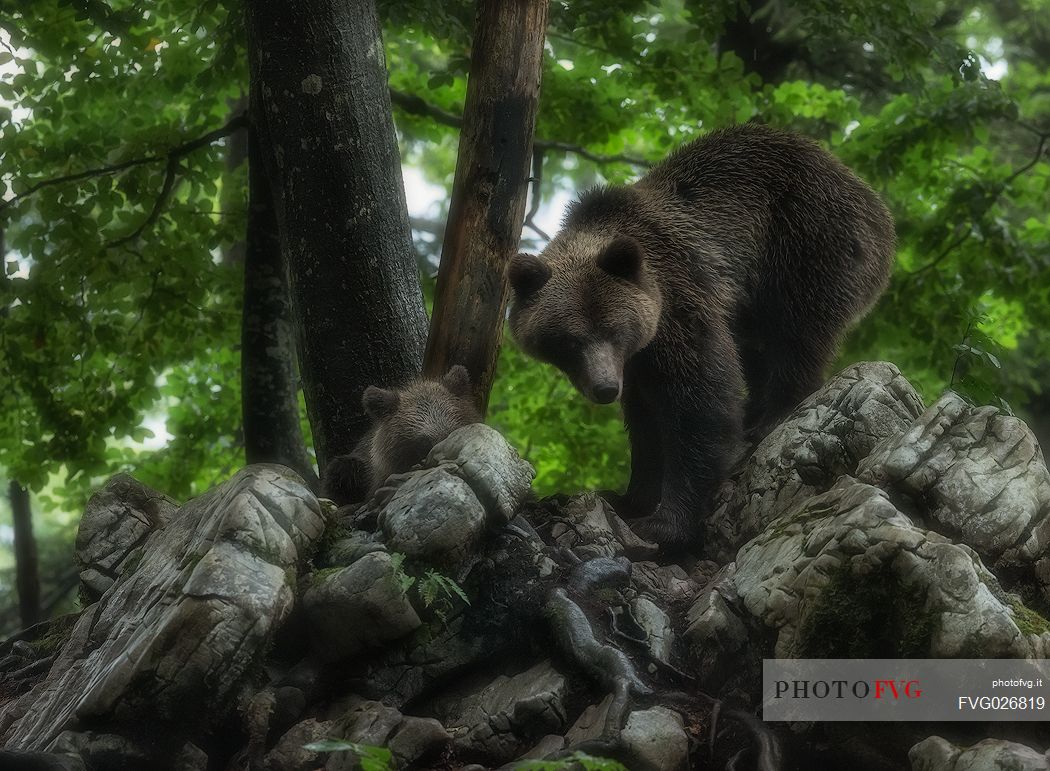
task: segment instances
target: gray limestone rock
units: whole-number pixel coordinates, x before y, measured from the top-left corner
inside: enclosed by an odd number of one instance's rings
[[[1012,566],[1028,565],[1046,599],[1050,599],[1044,570],[1037,571],[1035,563],[1046,560],[1045,552],[1050,536],[1050,476],[1035,436],[1023,422],[992,407],[973,407],[949,391],[920,416],[902,435],[885,439],[859,464],[857,479],[878,486],[907,501],[928,526],[971,546],[991,565],[999,561]]]
[[[530,490],[535,473],[531,466],[519,456],[517,452],[498,431],[480,422],[460,428],[433,448],[427,459],[426,466],[438,466],[466,481],[488,514],[490,525],[501,526],[510,521]]]
[[[629,749],[640,764],[632,771],[679,771],[686,768],[689,754],[689,743],[682,718],[678,713],[664,707],[657,706],[641,711],[635,711],[629,715],[621,735],[622,742]]]
[[[605,500],[594,492],[573,497],[563,508],[560,514],[560,520],[553,525],[551,534],[559,545],[570,548],[583,560],[599,557],[608,557],[624,555],[633,559],[647,559],[656,555],[658,548],[638,537]]]
[[[736,566],[731,562],[699,593],[689,609],[686,619],[687,627],[682,636],[690,647],[694,659],[699,665],[699,675],[702,682],[709,683],[716,674],[726,674],[733,668],[732,663],[742,655],[747,644],[749,635],[736,604],[737,597],[732,578]]]
[[[381,513],[378,520],[386,536],[386,545],[392,551],[435,565],[460,566],[473,554],[486,526],[486,512],[468,484],[459,477],[449,473],[441,467],[419,471],[409,476],[398,488]]]
[[[513,677],[500,676],[479,691],[457,702],[442,721],[452,735],[456,748],[461,752],[483,756],[497,763],[510,760],[527,747],[530,739],[560,730],[566,719],[564,701],[567,690],[567,681],[547,660]]]
[[[671,653],[675,638],[675,633],[672,627],[670,618],[667,613],[649,598],[643,595],[634,599],[631,603],[632,615],[646,635],[646,644],[652,657],[658,661],[667,664],[671,664]]]
[[[911,748],[909,755],[912,771],[1047,771],[1050,767],[1048,756],[1022,744],[1000,739],[985,739],[967,747],[957,746],[938,736],[931,736]]]
[[[366,648],[405,636],[419,627],[421,622],[399,581],[396,564],[387,552],[370,552],[346,568],[321,571],[311,576],[309,586],[303,594],[302,601],[315,651],[322,660],[331,661],[347,658]]]
[[[737,549],[792,507],[829,488],[841,475],[854,475],[857,465],[881,439],[901,435],[924,408],[919,396],[895,366],[884,361],[854,364],[829,381],[824,387],[802,402],[786,420],[766,436],[745,462],[742,470],[720,490],[716,507],[705,528],[705,553],[721,563],[732,561]]]
[[[262,771],[312,771],[320,766],[321,758],[319,753],[305,747],[309,744],[334,737],[336,729],[334,721],[320,721],[310,718],[295,725],[283,734],[274,747],[263,758],[261,764]]]
[[[296,571],[315,547],[325,525],[316,499],[294,472],[276,465],[254,465],[172,514],[166,501],[159,501],[157,519],[167,523],[153,534],[136,570],[121,572],[104,596],[81,615],[47,677],[34,688],[26,701],[13,702],[4,712],[2,724],[10,726],[4,739],[9,749],[45,749],[65,730],[76,730],[83,721],[96,725],[109,720],[178,722],[182,731],[207,719],[211,709],[223,710],[292,607]],[[129,506],[140,506],[142,492],[129,483],[132,492]]]
[[[602,735],[607,719],[609,710],[614,697],[610,694],[600,702],[587,706],[565,734],[565,741],[567,745],[575,745],[585,741],[596,739]]]
[[[111,586],[121,573],[137,566],[148,541],[155,532],[164,528],[178,512],[178,505],[174,500],[142,484],[127,474],[117,474],[89,498],[79,526],[75,544],[74,559],[81,571],[82,589],[86,598],[96,600]]]
[[[437,719],[406,716],[388,740],[387,746],[401,765],[409,765],[421,758],[438,752],[451,741],[451,735]]]
[[[648,561],[639,561],[632,564],[632,582],[640,593],[645,593],[657,599],[662,606],[666,607],[674,603],[694,597],[702,586],[680,566],[676,564],[662,565]]]
[[[739,550],[733,582],[748,616],[776,633],[775,655],[782,657],[833,657],[835,646],[849,646],[854,656],[976,657],[1012,657],[1029,655],[1044,643],[1021,632],[1014,618],[1015,609],[973,551],[920,528],[895,508],[883,491],[844,476],[829,492],[808,499]],[[884,636],[896,641],[897,651],[865,650],[856,619],[864,618],[865,610],[885,611],[896,628]]]

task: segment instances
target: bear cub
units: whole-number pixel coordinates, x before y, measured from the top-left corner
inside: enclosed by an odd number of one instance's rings
[[[401,388],[387,389],[371,386],[364,391],[362,401],[364,409],[372,421],[372,425],[350,453],[335,457],[326,467],[323,477],[323,494],[339,505],[360,502],[369,496],[392,474],[405,472],[423,461],[435,445],[463,426],[482,421],[473,399],[469,374],[463,366],[455,365],[440,380],[418,379]]]
[[[625,494],[614,503],[624,516],[646,516],[633,527],[641,535],[664,546],[686,546],[699,535],[699,525],[744,438],[759,439],[819,385],[843,332],[873,305],[887,284],[895,249],[893,219],[878,195],[836,158],[809,138],[755,124],[713,132],[675,151],[633,185],[601,188],[587,193],[570,206],[561,230],[539,256],[519,254],[507,270],[514,297],[509,320],[512,333],[524,352],[561,368],[585,397],[602,404],[620,399],[631,446],[631,479]]]

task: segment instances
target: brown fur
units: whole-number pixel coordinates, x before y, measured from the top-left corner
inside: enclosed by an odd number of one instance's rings
[[[481,421],[481,417],[472,399],[469,375],[464,367],[456,365],[439,381],[423,379],[417,380],[402,388],[385,390],[372,385],[363,393],[362,404],[374,423],[349,454],[334,458],[326,468],[323,480],[325,495],[340,505],[364,500],[392,474],[405,472],[423,461],[433,447],[458,428]]]
[[[562,229],[540,256],[518,255],[508,270],[515,297],[510,316],[511,331],[525,351],[562,369],[585,396],[601,403],[621,399],[632,448],[632,476],[618,509],[635,514],[657,513],[635,526],[638,531],[664,545],[685,545],[692,539],[746,427],[754,438],[762,435],[822,382],[823,373],[845,329],[872,306],[887,284],[894,253],[893,219],[878,196],[832,155],[807,138],[754,124],[714,132],[676,151],[633,185],[592,190],[571,207]]]

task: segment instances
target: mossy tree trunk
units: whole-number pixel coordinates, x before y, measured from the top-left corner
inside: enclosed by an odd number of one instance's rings
[[[251,86],[259,105],[253,123],[273,193],[282,246],[288,268],[300,368],[319,466],[351,448],[368,423],[361,407],[361,393],[371,383],[385,386],[401,384],[420,373],[426,332],[426,318],[411,238],[387,84],[382,39],[373,0],[297,0],[293,2],[250,1],[247,6]]]
[[[273,200],[260,155],[259,142],[253,133],[248,139],[249,203],[246,246],[244,253],[244,283],[241,360],[242,368],[242,408],[245,455],[248,463],[277,462],[295,469],[316,493],[319,489],[318,478],[306,449],[300,425],[294,336],[286,270],[283,261]],[[257,110],[253,109],[252,121],[257,121]]]

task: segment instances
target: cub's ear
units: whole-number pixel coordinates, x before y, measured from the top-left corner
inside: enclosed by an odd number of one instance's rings
[[[453,394],[459,396],[468,396],[471,392],[471,385],[469,373],[465,367],[461,365],[453,365],[441,379],[442,384]]]
[[[391,415],[399,406],[400,396],[396,391],[370,386],[363,391],[362,404],[365,411],[371,418],[378,420]]]
[[[597,260],[598,266],[607,273],[613,276],[635,282],[640,276],[643,258],[642,246],[635,239],[628,236],[617,236],[599,256]]]
[[[508,273],[510,284],[517,297],[526,297],[542,288],[551,276],[551,271],[548,265],[538,256],[519,252],[510,262]]]

